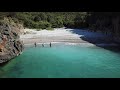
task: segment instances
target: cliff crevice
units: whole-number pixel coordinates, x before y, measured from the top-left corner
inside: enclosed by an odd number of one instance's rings
[[[3,63],[8,61],[17,56],[21,54],[24,48],[23,45],[22,41],[20,41],[19,36],[20,32],[20,28],[12,21],[12,25],[11,22],[9,19],[6,18],[0,22],[0,63]]]

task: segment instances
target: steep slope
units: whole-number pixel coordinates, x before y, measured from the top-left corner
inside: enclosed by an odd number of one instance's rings
[[[17,56],[21,54],[23,49],[23,43],[19,40],[20,28],[19,26],[21,26],[14,23],[14,22],[9,19],[6,18],[0,22],[0,63],[3,63],[8,61]]]

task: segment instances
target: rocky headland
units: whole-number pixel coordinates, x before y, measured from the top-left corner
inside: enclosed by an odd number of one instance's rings
[[[4,63],[21,54],[24,48],[23,45],[22,41],[20,41],[19,36],[21,32],[22,31],[20,31],[23,27],[19,24],[14,23],[12,20],[6,18],[3,20],[1,20],[0,25],[0,64],[3,63]]]

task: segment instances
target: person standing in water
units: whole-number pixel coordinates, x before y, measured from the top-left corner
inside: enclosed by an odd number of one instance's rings
[[[51,46],[51,41],[50,43],[50,48]]]
[[[44,47],[44,44],[42,44],[42,47]]]
[[[34,43],[35,47],[37,46],[36,42]]]

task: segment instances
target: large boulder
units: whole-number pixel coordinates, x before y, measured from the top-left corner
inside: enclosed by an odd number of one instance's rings
[[[11,21],[10,23],[9,20],[3,20],[1,24],[0,22],[0,63],[3,63],[8,61],[17,56],[21,54],[24,48],[23,49],[23,44],[21,40],[20,42],[19,36],[20,32],[20,28],[19,28],[15,25],[11,25]]]

